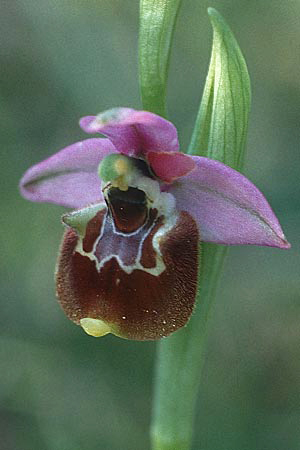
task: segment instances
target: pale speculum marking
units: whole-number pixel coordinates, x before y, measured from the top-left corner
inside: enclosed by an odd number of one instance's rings
[[[158,277],[166,268],[160,248],[160,239],[176,225],[178,216],[175,206],[175,198],[169,193],[161,192],[159,182],[153,179],[145,162],[120,155],[110,155],[99,167],[103,176],[113,177],[110,181],[104,181],[102,187],[105,203],[94,205],[66,216],[65,222],[77,230],[79,237],[75,251],[95,262],[96,268],[99,273],[107,261],[116,259],[120,268],[129,274],[136,270],[144,271]],[[93,244],[87,249],[84,244],[85,240]],[[105,209],[105,213],[98,217],[99,212]],[[98,231],[95,235],[95,225]],[[76,223],[74,227],[74,218]]]
[[[160,248],[160,239],[176,225],[178,215],[176,211],[174,197],[168,193],[161,192],[159,182],[150,177],[148,167],[144,161],[126,157],[122,155],[112,155],[99,165],[99,172],[114,179],[103,182],[102,190],[106,204],[106,212],[99,223],[99,235],[95,236],[92,248],[86,251],[83,244],[83,240],[88,238],[89,227],[87,223],[85,231],[79,238],[76,251],[94,262],[99,273],[107,261],[116,259],[120,268],[129,274],[136,270],[142,270],[152,275],[159,276],[166,268]]]
[[[77,244],[76,251],[94,261],[99,272],[105,263],[115,258],[122,269],[129,274],[136,270],[142,270],[153,275],[158,276],[165,270],[165,266],[161,252],[159,243],[162,236],[163,236],[174,227],[177,221],[177,216],[175,208],[172,215],[167,219],[163,216],[158,216],[158,211],[145,205],[146,213],[141,209],[140,216],[145,216],[142,224],[138,217],[133,217],[139,225],[135,230],[130,220],[127,227],[131,231],[127,233],[125,223],[126,213],[123,218],[123,226],[118,228],[116,224],[120,221],[120,215],[116,217],[116,210],[112,206],[116,199],[110,198],[110,202],[102,221],[100,233],[94,243],[91,251],[87,252],[83,250],[83,239],[80,237]],[[122,192],[123,199],[128,199],[129,208],[132,218],[132,206],[130,203],[129,195],[134,195],[136,189],[132,187],[133,191]],[[142,262],[147,258],[145,253],[151,251],[154,256],[154,260],[150,267]],[[146,248],[145,243],[152,233],[150,244]],[[126,206],[120,207],[122,212]],[[136,209],[140,206],[136,204]]]

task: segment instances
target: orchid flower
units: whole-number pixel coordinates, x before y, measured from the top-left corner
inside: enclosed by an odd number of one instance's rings
[[[22,178],[20,185],[22,195],[30,201],[55,203],[76,209],[61,218],[66,228],[60,251],[56,273],[57,295],[67,316],[91,335],[100,336],[111,333],[124,338],[140,340],[161,339],[185,325],[193,312],[196,292],[199,259],[198,250],[200,241],[231,245],[247,244],[289,248],[279,223],[267,201],[261,193],[245,176],[221,163],[204,157],[190,156],[180,152],[176,128],[172,123],[152,113],[125,108],[115,108],[98,115],[84,117],[79,123],[86,133],[100,133],[106,137],[91,138],[68,146],[44,161],[31,167]]]

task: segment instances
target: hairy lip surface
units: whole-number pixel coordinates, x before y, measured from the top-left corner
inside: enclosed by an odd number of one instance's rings
[[[75,231],[71,229],[66,231],[61,248],[56,277],[57,285],[57,294],[64,310],[71,320],[78,324],[81,319],[88,317],[102,320],[109,325],[113,333],[126,338],[140,340],[159,339],[175,331],[186,323],[193,310],[197,282],[198,250],[198,231],[196,223],[187,213],[181,213],[173,227],[164,234],[160,236],[159,247],[165,267],[163,271],[157,276],[140,269],[135,269],[130,273],[125,273],[116,257],[109,258],[98,272],[95,262],[77,251],[79,237]]]

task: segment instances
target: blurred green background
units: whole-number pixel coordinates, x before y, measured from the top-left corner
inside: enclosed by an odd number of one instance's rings
[[[18,180],[28,167],[74,141],[86,138],[76,123],[81,116],[96,113],[114,106],[140,107],[137,74],[138,0],[3,0],[1,4],[0,33],[1,82],[0,87],[1,141],[1,246],[0,421],[1,450],[145,450],[149,448],[148,429],[150,419],[152,378],[155,350],[155,343],[128,342],[112,336],[94,340],[66,319],[55,299],[53,275],[57,251],[62,232],[60,219],[63,209],[52,205],[31,204],[20,197],[17,188]],[[209,61],[212,33],[206,12],[207,6],[214,6],[224,15],[234,32],[246,58],[252,80],[253,100],[248,143],[246,174],[265,194],[276,212],[293,247],[290,251],[253,247],[234,247],[230,250],[210,325],[206,358],[199,397],[194,450],[300,450],[300,268],[299,259],[300,189],[299,177],[300,165],[299,131],[300,115],[300,2],[290,0],[235,0],[219,1],[183,0],[172,57],[168,99],[170,118],[178,127],[182,148],[187,146],[200,99]]]

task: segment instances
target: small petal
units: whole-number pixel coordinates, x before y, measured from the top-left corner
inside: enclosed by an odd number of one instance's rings
[[[157,177],[164,181],[168,183],[172,182],[178,178],[188,174],[190,172],[195,168],[196,164],[191,156],[182,153],[156,152],[149,152],[147,155],[147,159],[149,164]]]
[[[113,143],[119,152],[132,156],[141,157],[145,156],[148,151],[159,152],[165,152],[178,151],[179,147],[177,131],[174,125],[168,121],[152,113],[145,111],[138,111],[128,108],[114,108],[95,116],[86,116],[80,120],[80,125],[82,129],[88,133],[100,133],[108,137]]]
[[[190,174],[176,181],[168,190],[175,196],[177,209],[189,212],[197,222],[201,233],[202,240],[221,244],[238,245],[245,244],[260,245],[284,248],[289,248],[290,244],[286,240],[279,223],[270,206],[260,191],[245,177],[238,172],[217,161],[197,156],[193,157],[198,166]]]
[[[30,201],[54,203],[73,208],[78,208],[102,199],[101,184],[97,171],[98,166],[101,160],[107,155],[116,151],[113,145],[108,139],[95,138],[78,142],[63,149],[49,158],[31,167],[24,175],[20,182],[20,188],[22,195]]]

